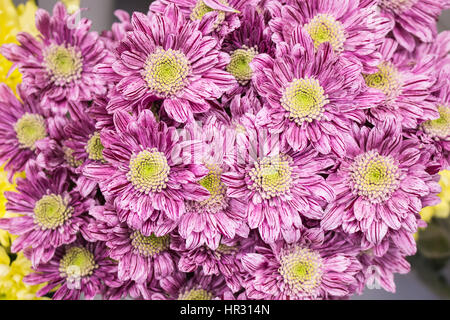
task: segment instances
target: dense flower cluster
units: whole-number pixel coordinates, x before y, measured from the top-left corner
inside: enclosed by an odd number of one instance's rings
[[[36,294],[52,294],[53,299],[103,298],[177,299],[343,299],[362,292],[366,286],[377,285],[395,292],[394,274],[410,271],[405,257],[416,252],[414,234],[427,223],[420,216],[421,209],[440,203],[439,171],[450,168],[450,79],[449,32],[436,33],[436,19],[447,3],[439,0],[244,0],[156,0],[150,5],[148,13],[116,11],[119,21],[102,34],[90,31],[91,22],[68,10],[59,2],[51,14],[39,8],[36,15],[37,38],[28,33],[18,33],[18,44],[3,45],[0,51],[23,74],[23,83],[17,87],[17,96],[5,85],[0,83],[0,160],[11,175],[25,170],[26,178],[18,179],[16,192],[6,192],[6,209],[17,216],[0,219],[0,227],[18,236],[10,250],[24,253],[31,261],[34,272],[24,279],[28,285],[46,284]]]

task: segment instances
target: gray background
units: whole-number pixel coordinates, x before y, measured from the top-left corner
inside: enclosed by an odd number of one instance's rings
[[[100,31],[110,28],[112,23],[116,21],[113,15],[113,11],[120,8],[130,12],[135,11],[139,11],[146,12],[151,1],[133,0],[120,1],[118,0],[81,0],[81,6],[89,8],[89,11],[84,12],[83,16],[93,20],[93,30]],[[366,289],[363,295],[354,297],[353,300],[370,299],[441,299],[426,286],[420,280],[417,272],[413,269],[408,275],[396,275],[395,279],[397,290],[396,294],[389,293],[383,290],[371,289],[373,290]],[[450,10],[446,10],[439,19],[438,25],[440,31],[450,29]],[[38,3],[40,7],[50,10],[57,1],[55,0],[39,0]],[[15,4],[26,2],[26,0],[15,0]]]

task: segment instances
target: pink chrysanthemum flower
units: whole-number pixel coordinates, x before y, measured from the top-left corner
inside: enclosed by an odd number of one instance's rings
[[[385,246],[384,240],[393,239],[394,243],[406,253],[415,252],[415,243],[412,236],[421,222],[419,212],[423,206],[434,205],[440,201],[436,195],[440,189],[437,172],[431,175],[426,171],[430,159],[422,154],[418,144],[413,141],[404,139],[398,126],[392,121],[387,121],[384,127],[354,129],[354,146],[349,149],[347,156],[341,163],[336,173],[330,174],[327,180],[335,189],[337,193],[335,202],[328,205],[321,226],[324,230],[333,230],[342,225],[343,231],[349,234],[363,232],[364,249],[376,246]]]
[[[232,239],[237,235],[245,237],[248,235],[248,228],[245,223],[246,217],[245,204],[241,199],[231,198],[227,195],[227,188],[222,179],[222,174],[230,171],[230,167],[227,164],[228,151],[233,148],[235,139],[235,133],[229,130],[228,126],[222,124],[214,117],[212,117],[199,127],[195,124],[188,126],[195,140],[200,139],[203,143],[202,152],[197,159],[208,169],[208,174],[197,182],[209,192],[210,196],[205,200],[187,200],[185,203],[186,213],[181,217],[178,230],[181,236],[185,238],[187,248],[191,249],[206,245],[214,250],[218,247],[222,238]]]
[[[88,115],[81,111],[76,118],[65,127],[66,139],[64,142],[63,150],[66,158],[73,167],[77,168],[78,176],[76,189],[82,196],[86,197],[91,193],[96,190],[98,183],[94,180],[87,178],[83,173],[84,168],[92,163],[102,163],[105,161],[103,157],[103,147],[100,136],[100,132],[96,130],[95,123]]]
[[[155,210],[160,210],[171,220],[178,221],[186,211],[185,200],[203,201],[211,194],[198,183],[208,172],[204,165],[194,164],[191,154],[199,144],[191,140],[184,141],[173,127],[168,128],[164,122],[156,122],[150,110],[143,110],[137,119],[133,118],[129,113],[120,111],[115,113],[114,120],[116,131],[103,130],[100,135],[103,146],[103,157],[106,163],[92,162],[83,169],[87,178],[97,180],[105,198],[110,199],[119,210],[131,211],[137,219],[143,222],[150,218]]]
[[[172,274],[175,270],[176,261],[177,257],[176,253],[170,250],[170,244],[171,238],[169,234],[160,235],[152,233],[148,234],[144,234],[139,230],[132,229],[126,224],[120,222],[112,207],[108,206],[95,208],[90,212],[97,220],[89,225],[89,229],[93,237],[101,241],[104,241],[109,249],[109,256],[118,262],[118,276],[119,280],[124,281],[132,280],[141,284],[153,278],[158,280],[166,277]]]
[[[334,201],[334,192],[319,174],[326,168],[334,164],[331,159],[319,158],[317,152],[311,149],[296,153],[286,146],[280,145],[277,136],[272,136],[254,124],[254,117],[249,115],[242,118],[241,127],[244,132],[237,135],[236,158],[232,165],[232,170],[222,174],[222,181],[227,187],[227,195],[232,198],[237,198],[247,203],[246,214],[249,227],[253,229],[257,228],[263,240],[270,243],[283,238],[288,242],[294,242],[298,240],[302,223],[302,217],[317,220],[321,219],[323,215],[322,204]]]
[[[185,245],[184,239],[177,237],[172,237],[171,248],[179,253],[181,257],[178,263],[179,270],[187,273],[196,271],[200,268],[205,275],[210,275],[223,276],[229,288],[234,292],[238,292],[242,287],[243,279],[247,276],[243,270],[240,258],[245,254],[252,251],[255,243],[255,237],[252,236],[248,238],[235,237],[233,240],[223,239],[217,248],[213,250],[205,246],[200,247],[192,250],[188,250]]]
[[[208,100],[214,100],[221,97],[224,92],[234,86],[235,80],[233,76],[224,70],[230,59],[228,55],[217,50],[217,40],[210,36],[203,35],[198,22],[186,22],[182,13],[172,4],[166,8],[163,15],[152,13],[145,15],[141,13],[134,13],[132,19],[133,31],[127,33],[127,37],[116,50],[117,61],[111,65],[106,64],[97,66],[106,81],[118,82],[116,88],[119,94],[119,98],[112,98],[107,108],[111,111],[131,109],[130,105],[139,108],[146,108],[152,101],[163,100],[162,106],[170,118],[182,123],[192,120],[193,114],[206,112],[210,107]]]
[[[301,239],[293,244],[287,244],[281,241],[270,245],[257,246],[254,253],[245,254],[242,260],[243,266],[249,275],[244,284],[248,298],[260,300],[302,300],[340,298],[349,296],[354,293],[357,287],[356,275],[363,268],[357,258],[359,249],[337,234],[329,233],[324,234],[320,229],[313,228],[303,231]]]
[[[37,292],[37,296],[42,296],[57,288],[52,298],[56,300],[79,300],[82,296],[86,299],[92,299],[97,295],[103,293],[106,287],[117,287],[121,283],[116,279],[117,267],[116,263],[109,259],[106,246],[102,242],[88,243],[82,240],[78,240],[72,244],[63,246],[57,249],[53,258],[47,263],[39,265],[35,270],[36,272],[28,275],[24,278],[24,282],[30,285],[34,285],[47,283],[44,287]]]
[[[372,70],[379,63],[380,55],[376,51],[386,35],[392,28],[392,23],[387,19],[380,16],[375,5],[361,6],[359,0],[336,0],[332,1],[314,0],[292,0],[283,6],[274,1],[268,4],[274,16],[269,23],[273,36],[275,42],[288,41],[294,29],[298,26],[302,27],[313,41],[316,49],[323,43],[328,42],[336,55],[346,58],[360,64],[365,72]]]
[[[378,72],[363,75],[367,86],[375,89],[385,96],[380,105],[375,105],[368,110],[369,120],[377,125],[381,125],[387,119],[394,119],[400,122],[402,128],[415,128],[421,122],[434,119],[439,116],[433,97],[431,96],[432,88],[436,80],[433,76],[427,73],[419,73],[423,67],[420,63],[412,68],[408,65],[403,64],[405,56],[396,54],[398,47],[398,43],[391,39],[386,39],[380,50],[383,57],[382,61],[378,66]]]
[[[269,31],[265,24],[264,17],[252,6],[246,6],[242,14],[241,20],[246,22],[226,37],[222,46],[222,50],[230,54],[230,61],[226,68],[235,78],[237,82],[233,88],[224,94],[222,98],[222,103],[226,103],[237,96],[254,94],[254,90],[252,82],[253,71],[250,64],[254,57],[261,53],[273,54],[274,49],[274,45],[271,40]]]
[[[69,16],[63,3],[57,3],[53,10],[53,16],[43,9],[38,9],[36,16],[36,26],[41,34],[37,40],[28,33],[19,33],[17,37],[20,45],[12,44],[6,44],[0,50],[3,55],[17,65],[23,76],[23,82],[26,86],[28,94],[37,94],[40,98],[43,106],[50,109],[56,114],[65,114],[67,101],[90,101],[95,95],[105,93],[105,83],[94,71],[94,67],[103,61],[107,54],[103,43],[95,32],[89,32],[92,22],[83,17],[77,24],[74,15]]]
[[[19,85],[17,91],[22,101],[17,98],[9,87],[6,84],[0,83],[0,112],[2,116],[0,118],[0,159],[2,163],[6,163],[5,169],[11,172],[11,174],[24,170],[25,166],[29,160],[36,158],[36,143],[49,135],[49,120],[45,117],[42,109],[37,97],[33,95],[27,95],[24,91],[23,86]]]
[[[30,162],[26,169],[26,179],[19,179],[17,183],[17,192],[4,192],[8,201],[6,207],[9,212],[20,214],[20,216],[10,218],[0,219],[0,228],[7,230],[11,233],[19,236],[13,243],[11,248],[13,252],[18,252],[27,248],[32,247],[30,254],[32,263],[35,267],[41,262],[48,262],[53,256],[57,247],[75,241],[77,235],[80,231],[86,239],[91,239],[86,229],[89,221],[87,213],[93,204],[93,199],[85,200],[76,191],[69,191],[68,171],[64,168],[57,170],[49,177],[41,171],[35,162]]]
[[[314,44],[303,29],[297,28],[293,30],[290,44],[279,44],[276,59],[266,54],[262,54],[255,57],[251,64],[254,71],[253,83],[260,95],[266,98],[265,107],[258,113],[257,122],[261,127],[268,128],[272,134],[280,134],[283,141],[287,142],[295,151],[304,151],[310,143],[316,150],[323,154],[335,153],[342,156],[345,152],[345,140],[350,131],[352,122],[363,122],[365,118],[362,109],[381,99],[380,95],[372,90],[360,92],[363,80],[358,67],[354,64],[341,62],[332,52],[329,44],[324,44],[315,49]]]
[[[120,286],[114,287],[108,287],[102,297],[107,300],[123,300],[129,298],[137,300],[152,300],[152,295],[163,292],[157,280],[153,278],[143,283],[139,283],[132,280],[121,282]]]
[[[111,30],[106,30],[102,32],[101,37],[108,49],[111,51],[115,50],[122,40],[126,38],[126,33],[133,30],[131,22],[131,18],[128,12],[121,10],[115,10],[114,15],[118,18],[119,22],[116,22],[112,24]]]
[[[400,251],[395,245],[390,245],[388,250],[380,256],[375,255],[371,250],[363,251],[358,257],[363,267],[362,271],[358,274],[357,278],[359,283],[358,293],[362,293],[364,287],[368,287],[370,289],[377,289],[382,288],[387,291],[395,293],[396,288],[394,280],[394,274],[398,273],[401,274],[407,274],[410,270],[410,264],[405,258],[405,254]]]
[[[229,33],[233,31],[241,25],[239,16],[246,6],[256,6],[260,0],[181,0],[155,0],[150,6],[150,11],[161,13],[164,13],[165,10],[169,5],[174,4],[180,9],[187,19],[194,22],[198,21],[207,26],[206,31],[207,32],[215,31],[214,32],[218,39],[221,39]]]
[[[223,296],[226,295],[233,296],[230,290],[229,290],[223,277],[211,276],[206,276],[201,272],[197,272],[191,277],[187,279],[187,274],[179,272],[172,276],[161,279],[160,284],[165,294],[157,293],[152,295],[152,300],[222,300]]]
[[[404,48],[410,52],[414,50],[416,43],[416,38],[423,42],[432,42],[435,38],[437,33],[436,22],[443,8],[443,0],[380,0],[379,5],[381,9],[381,14],[386,17],[395,24],[392,31],[395,38]]]

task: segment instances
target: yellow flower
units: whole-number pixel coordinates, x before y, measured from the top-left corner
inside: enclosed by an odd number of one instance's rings
[[[35,300],[48,299],[46,298],[40,298],[36,297],[36,292],[44,286],[42,285],[29,286],[23,282],[23,277],[31,272],[31,262],[26,258],[24,256],[22,252],[18,253],[16,257],[12,260],[6,249],[4,247],[0,247],[0,300]]]
[[[19,173],[14,175],[13,179],[13,183],[10,183],[8,179],[8,173],[4,170],[4,166],[1,166],[0,169],[0,218],[4,216],[6,212],[6,208],[5,207],[6,203],[6,199],[4,195],[5,190],[6,191],[14,191],[16,186],[15,182],[17,178],[21,177],[25,177],[25,173]]]
[[[62,0],[62,1],[66,7],[69,14],[72,14],[76,12],[80,7],[80,0]]]
[[[450,213],[450,170],[444,170],[439,173],[441,177],[439,183],[443,191],[437,195],[441,198],[441,202],[437,205],[423,208],[420,213],[423,220],[429,223],[433,217],[440,218],[445,218],[449,217]],[[417,240],[418,233],[414,235]]]
[[[441,203],[435,206],[429,207],[424,208],[421,212],[422,219],[428,222],[434,217],[441,218],[448,218],[450,211],[450,170],[445,170],[440,172],[441,178],[439,184],[441,185],[442,191],[438,195],[441,199]]]
[[[16,8],[11,0],[0,0],[0,46],[9,43],[16,43],[16,36],[18,32],[27,32],[37,37],[39,33],[35,26],[35,14],[37,7],[34,0],[30,0],[25,4],[21,4]],[[17,69],[10,74],[9,73],[12,66],[11,62],[1,55],[0,56],[0,82],[4,82],[15,91],[17,84],[21,82],[21,76]]]

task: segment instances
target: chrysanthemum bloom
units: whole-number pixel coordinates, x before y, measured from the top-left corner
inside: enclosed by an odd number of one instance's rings
[[[153,278],[143,283],[139,283],[132,280],[122,282],[119,286],[113,287],[108,287],[105,292],[102,296],[103,299],[110,300],[123,300],[131,297],[136,300],[152,300],[152,295],[163,292],[159,285],[158,281]]]
[[[163,100],[162,106],[170,118],[182,123],[193,119],[193,114],[206,112],[210,107],[207,100],[214,100],[222,96],[223,92],[228,90],[234,86],[235,80],[233,76],[224,70],[230,59],[226,53],[220,52],[217,48],[217,40],[210,36],[205,36],[199,28],[199,22],[193,22],[185,21],[184,16],[175,5],[171,4],[166,9],[162,15],[150,12],[147,16],[141,13],[134,13],[132,18],[133,30],[127,33],[127,37],[116,49],[117,60],[112,66],[107,64],[98,66],[98,71],[102,73],[105,81],[117,82],[116,88],[120,95],[120,99],[112,98],[108,107],[111,113],[117,110],[130,109],[129,104],[134,105],[138,108],[146,108],[152,101]]]
[[[431,175],[426,171],[430,158],[422,154],[419,145],[410,140],[404,140],[401,131],[396,122],[386,121],[385,125],[371,129],[365,127],[355,128],[354,137],[354,146],[350,148],[345,159],[343,159],[337,172],[330,174],[327,180],[337,190],[336,201],[328,205],[321,226],[324,230],[332,230],[341,226],[345,233],[352,234],[360,231],[364,234],[362,246],[366,249],[377,246],[376,250],[387,250],[386,244],[383,240],[393,239],[393,243],[407,253],[414,253],[416,245],[411,235],[416,232],[420,219],[419,212],[423,206],[436,204],[440,199],[434,195],[439,192],[440,188],[438,184],[439,176],[435,174]]]
[[[316,228],[303,230],[301,239],[293,244],[287,244],[281,241],[270,245],[257,246],[254,253],[250,253],[243,256],[242,263],[249,275],[244,284],[248,298],[262,300],[298,300],[325,299],[341,297],[346,297],[354,293],[357,287],[356,274],[361,271],[362,266],[356,257],[359,252],[359,248],[348,242],[340,234],[326,233]]]
[[[414,50],[416,43],[416,38],[423,42],[432,42],[436,36],[437,32],[436,22],[443,8],[443,0],[381,0],[379,4],[381,9],[381,14],[386,17],[395,24],[392,31],[395,38],[404,48],[410,52]]]
[[[229,33],[233,31],[241,25],[239,14],[244,10],[245,6],[256,6],[260,0],[185,0],[181,1],[175,0],[158,0],[151,3],[150,7],[150,11],[158,12],[162,14],[169,5],[175,4],[185,16],[185,17],[191,21],[198,21],[207,26],[206,31],[207,32],[215,31],[214,32],[219,41]]]
[[[179,272],[172,276],[161,279],[160,284],[165,294],[158,293],[152,294],[152,300],[221,300],[222,298],[227,292],[232,296],[231,290],[229,290],[223,277],[217,276],[207,276],[200,272],[195,272],[191,278],[187,278],[187,274]]]
[[[404,59],[403,55],[397,55],[398,43],[391,39],[386,39],[380,49],[383,58],[381,63],[378,66],[378,72],[363,75],[367,86],[375,89],[384,95],[383,101],[369,109],[369,121],[382,124],[388,118],[395,119],[400,122],[403,128],[415,128],[421,122],[438,118],[438,114],[434,99],[431,95],[432,88],[436,79],[429,74],[421,74],[419,70],[423,67],[420,63],[411,69],[408,65],[403,65]]]
[[[157,236],[153,233],[145,235],[139,230],[132,229],[126,224],[121,222],[111,213],[111,209],[97,209],[94,215],[106,221],[98,223],[94,223],[89,226],[89,230],[94,234],[92,236],[100,240],[104,241],[109,249],[109,256],[113,259],[118,261],[118,278],[122,281],[132,280],[138,283],[143,283],[152,278],[159,280],[168,276],[174,273],[177,255],[170,248],[170,235]]]
[[[12,233],[19,236],[13,243],[11,248],[12,252],[18,252],[30,247],[32,248],[30,256],[34,267],[41,262],[48,262],[53,256],[56,248],[64,244],[68,244],[76,240],[76,235],[80,232],[89,239],[89,235],[85,231],[88,221],[87,212],[92,205],[93,200],[85,200],[77,192],[69,191],[68,171],[64,168],[55,171],[49,176],[40,170],[35,162],[30,162],[26,169],[26,178],[17,181],[17,192],[6,192],[5,195],[8,200],[6,208],[9,212],[21,214],[21,216],[6,219],[0,219],[0,228],[7,230]]]
[[[431,221],[433,217],[444,219],[449,217],[450,213],[450,170],[444,170],[439,173],[440,175],[440,179],[439,183],[442,189],[441,193],[437,195],[440,197],[441,201],[440,203],[436,205],[423,208],[420,213],[423,220],[427,222]]]
[[[333,53],[330,44],[322,44],[316,50],[313,42],[302,29],[296,28],[292,35],[292,42],[278,46],[277,57],[273,58],[266,54],[257,55],[251,63],[254,73],[253,83],[260,95],[266,98],[265,107],[258,113],[257,123],[274,134],[280,134],[282,140],[287,142],[295,151],[304,151],[310,143],[318,151],[323,154],[335,153],[341,155],[345,153],[345,136],[349,134],[351,125],[354,121],[361,122],[365,119],[362,109],[369,106],[375,101],[379,101],[379,95],[369,91],[360,93],[362,79],[359,69],[355,64],[341,63]]]
[[[334,192],[319,174],[326,168],[334,164],[331,159],[319,158],[317,152],[311,149],[300,152],[294,152],[286,146],[279,143],[277,136],[272,136],[254,124],[254,117],[242,118],[242,125],[246,132],[238,135],[236,148],[237,158],[232,165],[232,170],[222,174],[222,181],[227,187],[227,195],[232,198],[237,198],[246,203],[246,214],[249,227],[253,229],[257,228],[263,240],[270,243],[282,238],[289,242],[294,242],[298,240],[302,223],[302,217],[319,220],[323,217],[322,202],[332,202],[334,198]]]
[[[54,256],[49,262],[39,265],[35,270],[36,272],[29,275],[24,278],[24,282],[31,285],[41,284],[45,282],[49,283],[37,292],[37,296],[43,296],[55,288],[57,288],[53,296],[54,300],[79,300],[82,294],[85,299],[93,299],[97,294],[101,294],[107,286],[116,287],[121,283],[117,281],[117,264],[108,257],[108,251],[104,243],[100,242],[88,243],[82,240],[78,240],[71,244],[62,246],[57,249]]]
[[[183,272],[193,272],[199,269],[206,275],[210,275],[223,276],[229,288],[234,292],[238,292],[242,287],[243,280],[247,273],[243,271],[242,265],[240,259],[243,255],[252,251],[255,243],[255,237],[250,237],[246,239],[236,236],[233,240],[223,239],[215,251],[205,246],[190,250],[186,249],[185,242],[181,237],[173,236],[171,244],[171,248],[178,252],[181,256],[178,265],[178,269]]]
[[[388,246],[389,250],[380,257],[376,256],[371,250],[363,251],[358,257],[363,267],[361,271],[357,276],[359,284],[357,292],[361,294],[366,286],[369,289],[383,289],[390,292],[395,293],[396,288],[394,278],[395,273],[406,274],[410,271],[410,264],[405,258],[405,254],[393,245]]]
[[[249,91],[254,91],[252,81],[253,71],[250,66],[250,63],[256,55],[263,53],[272,54],[274,45],[271,40],[270,36],[271,34],[265,24],[263,16],[258,12],[254,6],[248,6],[244,8],[241,19],[245,23],[241,23],[241,26],[226,37],[222,46],[222,50],[230,54],[230,61],[225,69],[234,76],[237,81],[234,88],[225,93],[222,99],[223,103],[243,94],[250,95]]]
[[[22,102],[15,96],[11,89],[4,84],[0,82],[0,111],[2,115],[0,118],[0,161],[3,163],[7,162],[4,168],[11,173],[23,171],[28,161],[36,157],[36,142],[47,137],[49,133],[47,121],[37,97],[33,95],[27,95],[24,91],[24,86],[18,86],[17,90]]]
[[[450,92],[450,81],[446,80],[439,94],[436,104],[439,116],[431,120],[425,121],[418,126],[418,129],[413,131],[414,135],[419,138],[422,143],[429,144],[433,146],[436,151],[438,157],[443,168],[444,169],[450,169]]]
[[[204,245],[204,244],[214,250],[218,247],[222,238],[232,239],[237,235],[247,238],[248,232],[248,228],[246,225],[246,204],[240,199],[227,197],[227,189],[221,178],[222,174],[230,171],[230,167],[226,163],[229,150],[233,149],[235,138],[235,131],[230,132],[229,127],[220,123],[215,117],[212,117],[199,127],[194,125],[189,126],[193,133],[195,140],[199,139],[203,142],[201,155],[199,155],[199,160],[208,170],[208,174],[198,181],[199,185],[206,189],[210,195],[206,200],[188,200],[185,202],[186,212],[181,218],[178,230],[181,236],[186,239],[186,245],[188,249],[192,249]]]
[[[196,149],[197,142],[191,141],[183,141],[174,127],[168,128],[165,123],[155,121],[154,117],[150,110],[143,110],[137,119],[133,118],[128,112],[117,111],[113,117],[117,132],[104,130],[101,134],[101,141],[104,147],[103,156],[105,163],[93,162],[85,167],[84,174],[90,179],[97,180],[105,197],[110,199],[118,209],[132,211],[143,223],[149,218],[155,210],[161,210],[170,219],[176,221],[186,212],[185,201],[190,200],[203,201],[211,194],[197,182],[209,172],[203,165],[195,164],[190,160],[191,148]]]
[[[273,32],[273,39],[277,42],[289,40],[294,29],[300,25],[314,42],[314,46],[317,50],[321,44],[328,42],[335,54],[360,64],[365,72],[372,70],[376,67],[380,60],[380,56],[377,50],[386,35],[391,29],[393,25],[389,20],[380,16],[375,5],[362,7],[359,0],[336,0],[332,1],[312,0],[307,1],[301,0],[290,1],[279,10],[279,17],[275,10],[275,15],[268,24]]]
[[[36,292],[43,286],[31,286],[23,283],[23,277],[32,271],[30,261],[21,252],[15,257],[10,257],[8,254],[8,248],[0,246],[0,295],[3,300],[40,300],[40,298],[36,297]]]
[[[53,10],[53,16],[41,8],[36,13],[36,26],[42,35],[37,39],[27,33],[19,33],[17,39],[20,45],[12,44],[4,45],[0,50],[3,55],[18,67],[23,76],[23,81],[26,86],[28,94],[38,94],[42,102],[42,105],[52,110],[56,114],[65,114],[67,101],[91,100],[95,95],[105,93],[105,83],[93,70],[94,66],[102,62],[107,54],[103,42],[99,40],[97,33],[89,32],[91,21],[85,18],[81,19],[77,25],[75,17],[67,14],[65,6],[61,3],[57,3]]]
[[[100,136],[100,132],[96,130],[94,121],[86,114],[80,112],[77,118],[72,121],[65,127],[65,131],[67,139],[64,143],[63,149],[66,155],[66,158],[73,158],[72,164],[77,167],[79,174],[76,182],[77,186],[76,189],[83,197],[87,197],[90,193],[94,191],[98,185],[96,181],[85,177],[83,173],[84,168],[91,163],[101,163],[105,161],[103,157],[103,147]]]
[[[34,18],[36,10],[38,9],[34,0],[28,0],[25,4],[21,4],[15,7],[12,0],[4,0],[0,2],[0,28],[1,32],[0,37],[0,46],[7,43],[16,43],[16,36],[18,32],[28,32],[36,36],[38,33],[34,24]],[[5,57],[0,54],[0,83],[6,83],[14,91],[17,85],[17,84],[21,82],[21,73],[16,69],[10,73],[10,71],[13,66],[12,62],[8,61]]]

